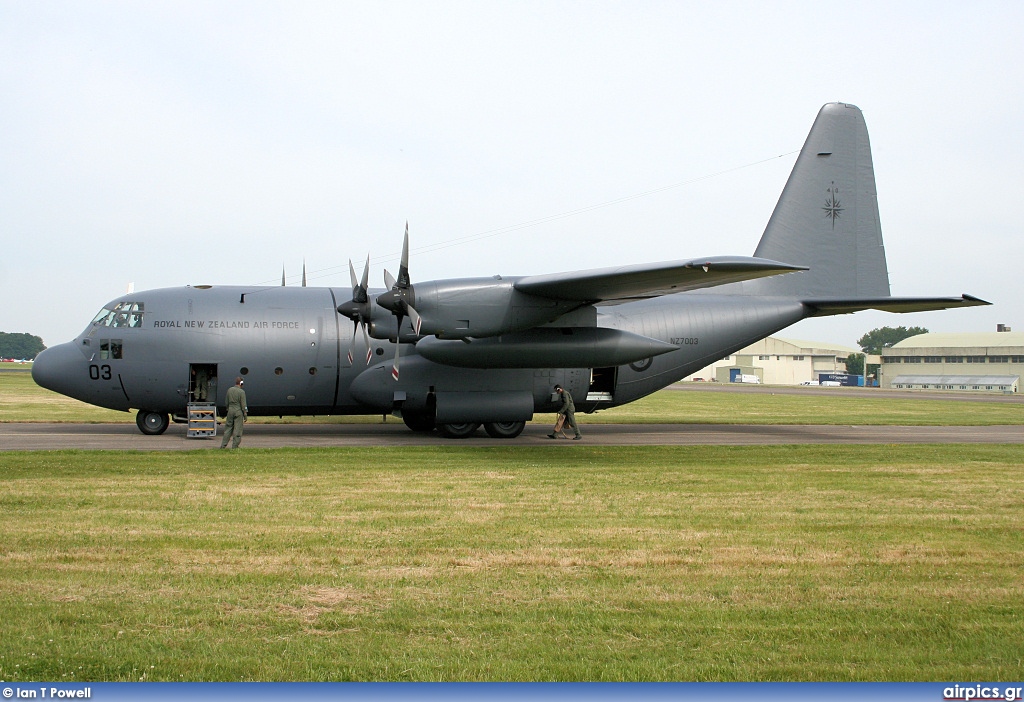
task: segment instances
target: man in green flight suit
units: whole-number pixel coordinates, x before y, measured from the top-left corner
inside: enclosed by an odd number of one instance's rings
[[[227,390],[226,397],[227,411],[224,435],[220,449],[226,448],[229,440],[233,437],[232,448],[239,448],[243,433],[243,425],[247,416],[247,405],[245,391],[241,388],[245,381],[240,377],[236,377],[235,385]]]
[[[575,433],[574,440],[579,440],[582,438],[574,417],[575,410],[572,395],[559,385],[554,385],[555,393],[558,393],[561,399],[561,405],[556,414],[565,416],[565,420],[564,424],[572,428]],[[552,439],[556,439],[556,434],[553,432],[547,436]]]

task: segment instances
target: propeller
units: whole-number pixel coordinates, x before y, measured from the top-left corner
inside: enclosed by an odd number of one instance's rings
[[[409,274],[409,230],[407,221],[399,272],[397,280],[385,269],[385,285],[390,289],[377,297],[377,304],[392,312],[397,317],[396,352],[392,372],[392,376],[396,381],[399,377],[399,367],[401,327],[405,317],[409,317],[415,335],[419,336],[422,323],[422,318],[414,308],[415,300],[415,294]]]
[[[352,320],[354,324],[352,342],[347,355],[349,364],[354,365],[354,352],[358,328],[361,326],[366,346],[366,360],[367,366],[372,358],[372,351],[367,326],[371,317],[371,308],[368,295],[369,255],[363,271],[361,280],[357,278],[352,261],[349,261],[350,275],[352,286],[352,300],[341,304],[337,309],[339,313]]]

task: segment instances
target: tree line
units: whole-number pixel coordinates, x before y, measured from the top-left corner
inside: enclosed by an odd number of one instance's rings
[[[854,353],[849,355],[846,360],[847,372],[854,375],[862,375],[865,371],[865,354],[879,355],[884,348],[888,348],[905,339],[917,335],[929,333],[928,329],[921,327],[901,327],[887,327],[877,328],[863,335],[857,342],[863,353]],[[877,364],[870,364],[869,371],[873,369],[877,373]]]
[[[0,332],[0,358],[7,358],[32,360],[46,347],[40,337],[26,333],[16,333]]]

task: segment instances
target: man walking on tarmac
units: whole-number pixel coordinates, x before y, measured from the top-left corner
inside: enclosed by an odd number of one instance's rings
[[[220,449],[226,449],[229,439],[232,439],[232,448],[238,448],[242,439],[244,422],[247,416],[247,405],[245,393],[242,387],[245,381],[240,377],[236,377],[235,385],[227,390],[226,397],[227,411],[224,435]]]
[[[561,399],[561,405],[556,414],[564,417],[564,424],[572,428],[575,433],[574,440],[579,440],[582,438],[574,417],[575,410],[573,400],[571,394],[563,389],[561,385],[554,385],[555,392],[559,394]],[[556,439],[556,433],[553,432],[547,436],[552,439]]]

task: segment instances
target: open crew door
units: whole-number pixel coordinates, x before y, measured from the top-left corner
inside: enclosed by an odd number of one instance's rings
[[[189,370],[188,403],[208,403],[215,404],[217,400],[217,364],[203,363],[192,363]]]
[[[187,413],[186,418],[188,426],[186,437],[191,438],[212,438],[216,436],[217,426],[216,422],[217,380],[217,364],[197,363],[191,363],[189,369],[189,379]]]

